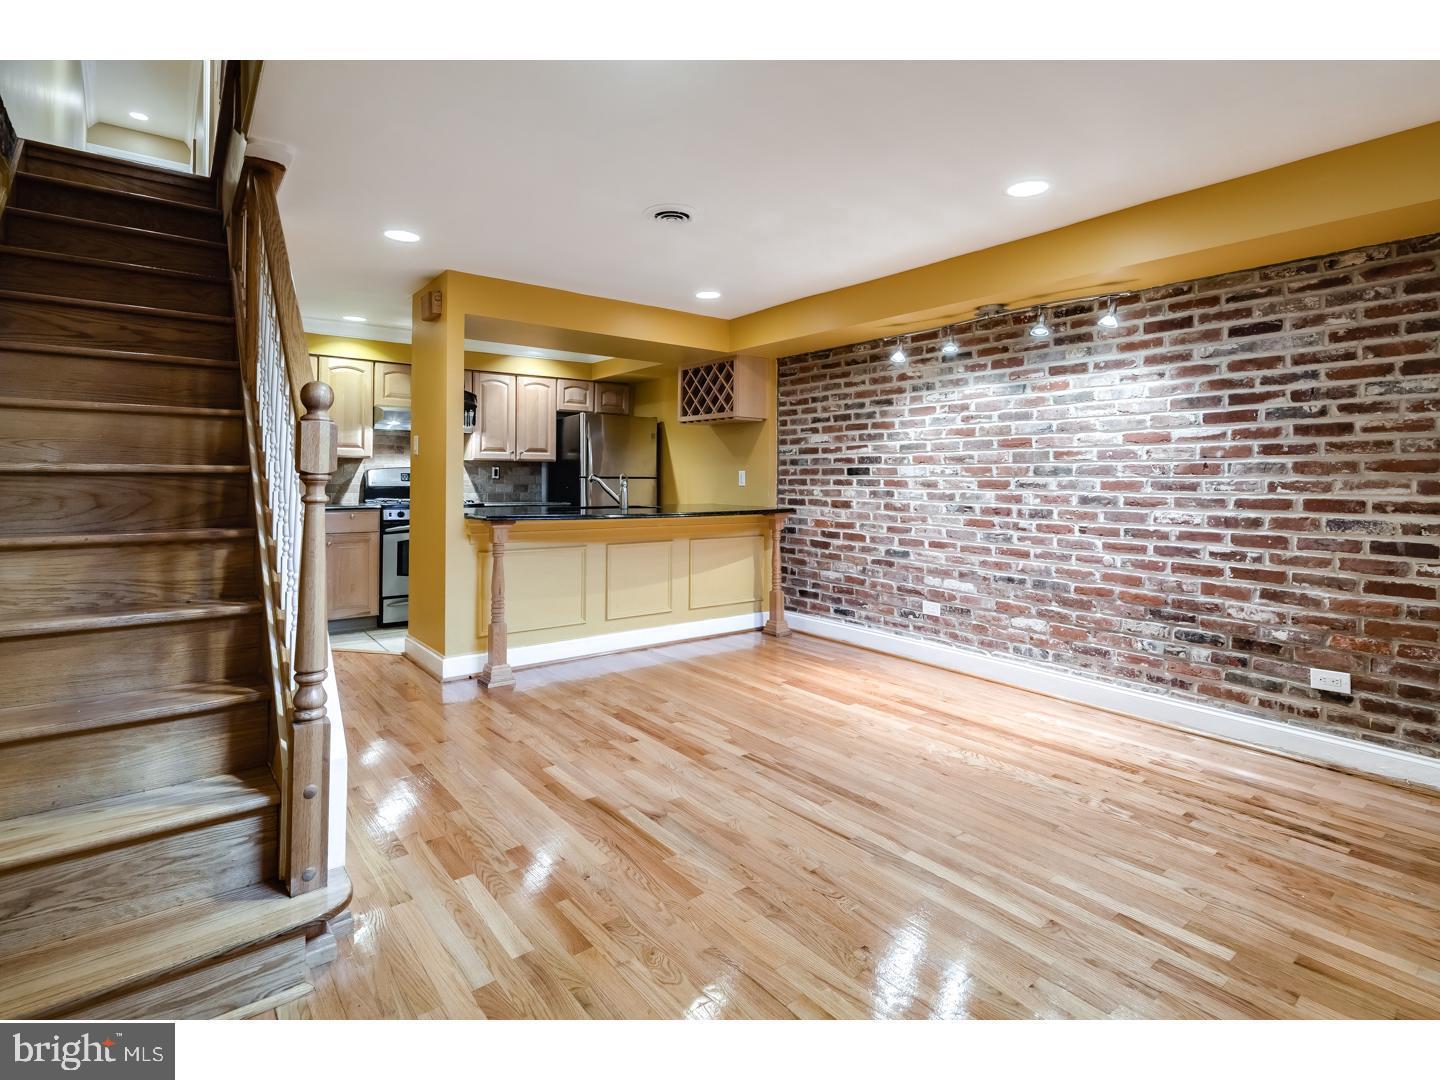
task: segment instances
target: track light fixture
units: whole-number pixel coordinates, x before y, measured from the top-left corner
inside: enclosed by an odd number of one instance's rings
[[[940,351],[941,355],[951,359],[960,353],[960,346],[952,339],[947,339],[941,347]]]
[[[1118,303],[1118,297],[1112,296],[1107,298],[1107,308],[1104,314],[1099,317],[1098,325],[1107,329],[1113,329],[1118,327],[1119,323],[1117,311]]]
[[[891,364],[901,365],[907,362],[907,356],[904,350],[902,339],[897,336],[896,343],[896,347],[889,357]]]
[[[1028,332],[1031,337],[1043,339],[1049,337],[1052,332],[1047,320],[1047,315],[1044,309],[1037,306],[1034,310],[1036,314],[1036,319],[1030,327]]]

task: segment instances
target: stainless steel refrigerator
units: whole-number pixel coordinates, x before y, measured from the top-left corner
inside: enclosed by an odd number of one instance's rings
[[[576,413],[560,415],[557,420],[557,458],[550,471],[549,496],[551,500],[589,507],[610,507],[618,504],[600,485],[587,482],[589,475],[599,476],[618,493],[622,474],[629,480],[629,502],[632,507],[659,506],[659,469],[658,422],[655,418],[602,414]]]

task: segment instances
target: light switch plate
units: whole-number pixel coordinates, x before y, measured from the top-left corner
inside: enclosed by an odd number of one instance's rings
[[[738,487],[745,487],[747,482],[747,477],[746,470],[742,469],[738,471]]]
[[[420,436],[417,434],[412,434],[411,447],[411,452],[413,456],[418,456],[420,452]]]
[[[1311,668],[1310,673],[1310,686],[1315,689],[1336,693],[1349,694],[1351,690],[1349,673],[1323,669]]]
[[[492,466],[491,473],[491,480],[497,480],[500,478],[500,466]]]

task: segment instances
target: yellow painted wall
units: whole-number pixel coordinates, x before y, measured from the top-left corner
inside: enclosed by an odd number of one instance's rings
[[[678,372],[672,369],[660,377],[634,384],[634,414],[659,418],[662,423],[661,448],[661,491],[664,502],[717,503],[732,505],[773,505],[777,487],[777,444],[775,363],[770,361],[766,397],[768,418],[762,423],[704,424],[679,424],[678,419]],[[737,472],[741,469],[747,470],[747,486],[739,488]]]
[[[547,377],[587,379],[595,378],[592,364],[510,356],[479,352],[465,352],[465,369],[480,370]],[[412,363],[412,348],[411,344],[361,339],[324,334],[306,333],[307,347],[311,354],[405,364]]]
[[[328,335],[307,333],[306,338],[309,354],[384,362],[409,364],[411,360],[411,348],[410,344],[366,340]]]

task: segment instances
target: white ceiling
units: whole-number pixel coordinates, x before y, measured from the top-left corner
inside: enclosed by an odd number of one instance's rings
[[[1440,119],[1440,62],[729,62],[266,62],[251,136],[286,144],[296,152],[280,198],[302,306],[309,318],[366,315],[372,324],[409,327],[411,292],[446,268],[727,317],[1043,231],[1163,196]],[[646,207],[671,201],[695,208],[691,224],[670,227],[646,219]],[[1050,179],[1052,192],[1031,200],[1010,200],[1002,189],[1028,176]],[[388,227],[421,233],[423,242],[404,246],[381,238]],[[722,300],[706,303],[692,297],[702,287],[721,290]]]
[[[193,138],[202,62],[195,60],[96,61],[82,61],[85,70],[87,117],[89,124],[104,123],[165,137],[189,144]],[[133,110],[149,116],[147,121],[138,121],[128,116]]]

